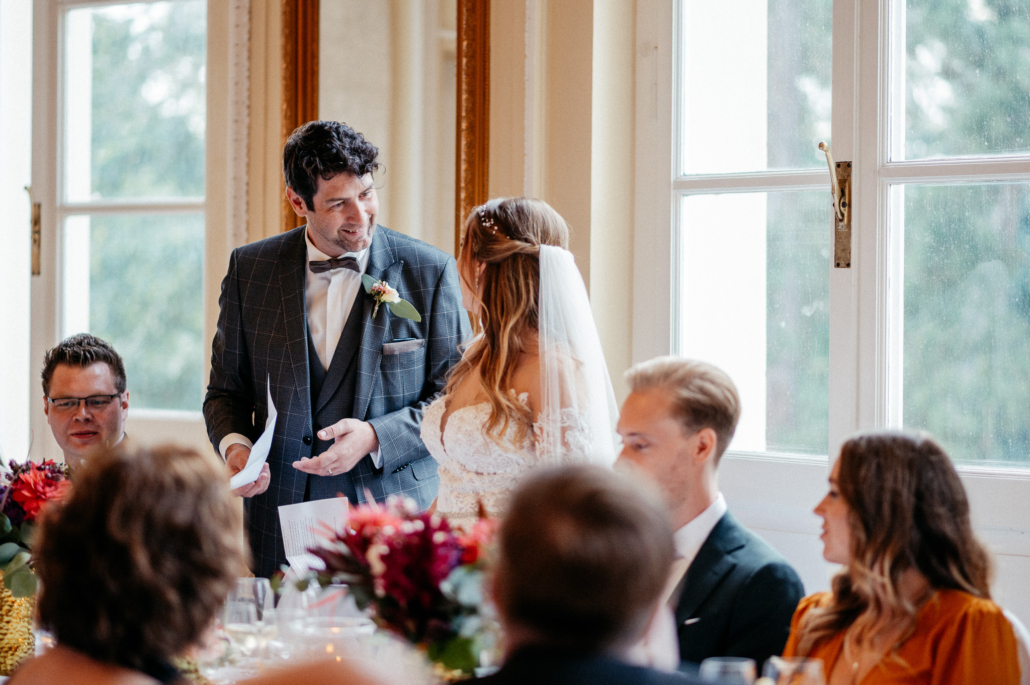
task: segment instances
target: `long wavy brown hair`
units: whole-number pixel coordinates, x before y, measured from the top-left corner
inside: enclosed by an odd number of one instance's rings
[[[444,392],[452,393],[468,375],[478,368],[480,376],[479,386],[492,408],[484,429],[489,437],[498,442],[512,423],[516,425],[515,444],[521,444],[526,440],[533,421],[530,411],[510,393],[512,378],[522,355],[537,355],[538,306],[540,273],[539,250],[541,244],[568,248],[569,229],[564,219],[551,207],[541,200],[519,197],[495,199],[472,210],[465,224],[458,260],[460,277],[470,292],[477,293],[479,279],[483,282],[482,297],[477,296],[479,317],[473,316],[473,327],[477,334],[452,372]],[[477,264],[486,264],[482,276],[475,276]]]
[[[878,432],[852,437],[841,447],[838,490],[850,510],[851,554],[848,567],[832,580],[832,600],[827,606],[812,610],[800,628],[799,654],[806,655],[823,640],[852,627],[857,644],[864,644],[877,637],[880,631],[903,620],[906,625],[894,647],[900,646],[913,632],[920,603],[907,600],[898,588],[903,572],[914,568],[927,580],[931,590],[955,589],[989,600],[992,566],[989,554],[973,533],[966,493],[951,460],[939,444],[928,435]]]

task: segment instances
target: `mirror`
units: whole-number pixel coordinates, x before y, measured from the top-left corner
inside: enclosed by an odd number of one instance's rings
[[[456,107],[458,0],[395,0],[391,2],[369,2],[365,0],[320,0],[318,23],[318,82],[317,117],[347,123],[380,149],[381,168],[376,177],[381,206],[379,222],[385,226],[420,239],[453,254],[455,246]]]

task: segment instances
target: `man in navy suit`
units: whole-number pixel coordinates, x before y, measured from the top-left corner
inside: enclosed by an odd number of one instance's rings
[[[492,589],[507,648],[505,663],[498,673],[478,681],[486,685],[692,685],[698,681],[682,674],[664,672],[631,664],[633,647],[641,641],[666,587],[674,548],[666,510],[660,495],[645,484],[597,466],[581,465],[540,471],[528,477],[516,491],[499,533],[499,551]]]
[[[792,615],[804,592],[796,572],[778,552],[735,520],[718,488],[717,467],[733,436],[740,413],[739,395],[729,376],[710,364],[673,357],[660,357],[635,366],[625,374],[631,389],[620,414],[618,429],[624,443],[619,463],[631,462],[654,478],[662,489],[670,507],[679,568],[683,575],[678,585],[675,612],[682,662],[698,663],[709,657],[726,656],[754,658],[760,671],[767,657],[781,654],[788,636]]]
[[[460,359],[460,346],[470,330],[453,257],[433,247],[377,224],[378,200],[373,175],[378,167],[378,149],[345,124],[315,120],[295,130],[284,146],[283,167],[289,202],[308,225],[234,249],[221,290],[218,325],[213,344],[210,381],[203,409],[210,439],[234,475],[242,469],[269,413],[266,398],[270,392],[278,415],[268,460],[258,480],[235,491],[247,499],[249,534],[256,575],[269,576],[286,560],[278,516],[278,506],[345,495],[352,503],[399,494],[413,498],[423,510],[435,499],[438,487],[437,466],[419,437],[422,408],[443,389],[450,367]],[[422,317],[420,322],[397,316],[386,305],[379,307],[362,286],[362,275],[387,282]]]

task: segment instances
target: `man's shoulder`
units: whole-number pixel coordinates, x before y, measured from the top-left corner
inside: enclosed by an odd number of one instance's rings
[[[297,243],[303,243],[303,233],[306,227],[302,226],[297,228],[252,242],[239,247],[234,250],[237,260],[253,260],[276,259],[283,251],[292,247],[296,247]]]
[[[599,682],[617,685],[693,685],[698,682],[696,678],[682,673],[669,673],[626,663],[615,659],[603,657],[564,657],[550,658],[542,656],[538,658],[520,658],[508,664],[495,674],[479,680],[485,685],[505,685],[518,683],[533,682],[539,685],[592,685]]]
[[[739,571],[747,575],[765,578],[769,580],[801,584],[797,573],[787,560],[765,540],[739,522],[731,513],[727,512],[714,531],[721,535],[730,555],[732,555]]]
[[[453,256],[434,246],[421,240],[380,225],[377,230],[381,231],[389,247],[395,254],[399,258],[422,267],[436,267],[441,269],[454,262]]]

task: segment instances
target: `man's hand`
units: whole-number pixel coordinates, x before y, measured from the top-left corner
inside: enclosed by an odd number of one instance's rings
[[[318,432],[318,437],[322,440],[335,439],[335,444],[316,458],[306,458],[293,462],[293,466],[299,470],[316,475],[323,476],[338,475],[349,471],[366,455],[378,449],[379,442],[372,424],[354,419],[344,419]]]
[[[242,444],[237,443],[229,446],[226,450],[226,463],[232,476],[239,472],[245,467],[252,449]],[[266,491],[270,483],[270,470],[267,462],[263,467],[257,480],[232,491],[233,494],[242,497],[253,497]]]

